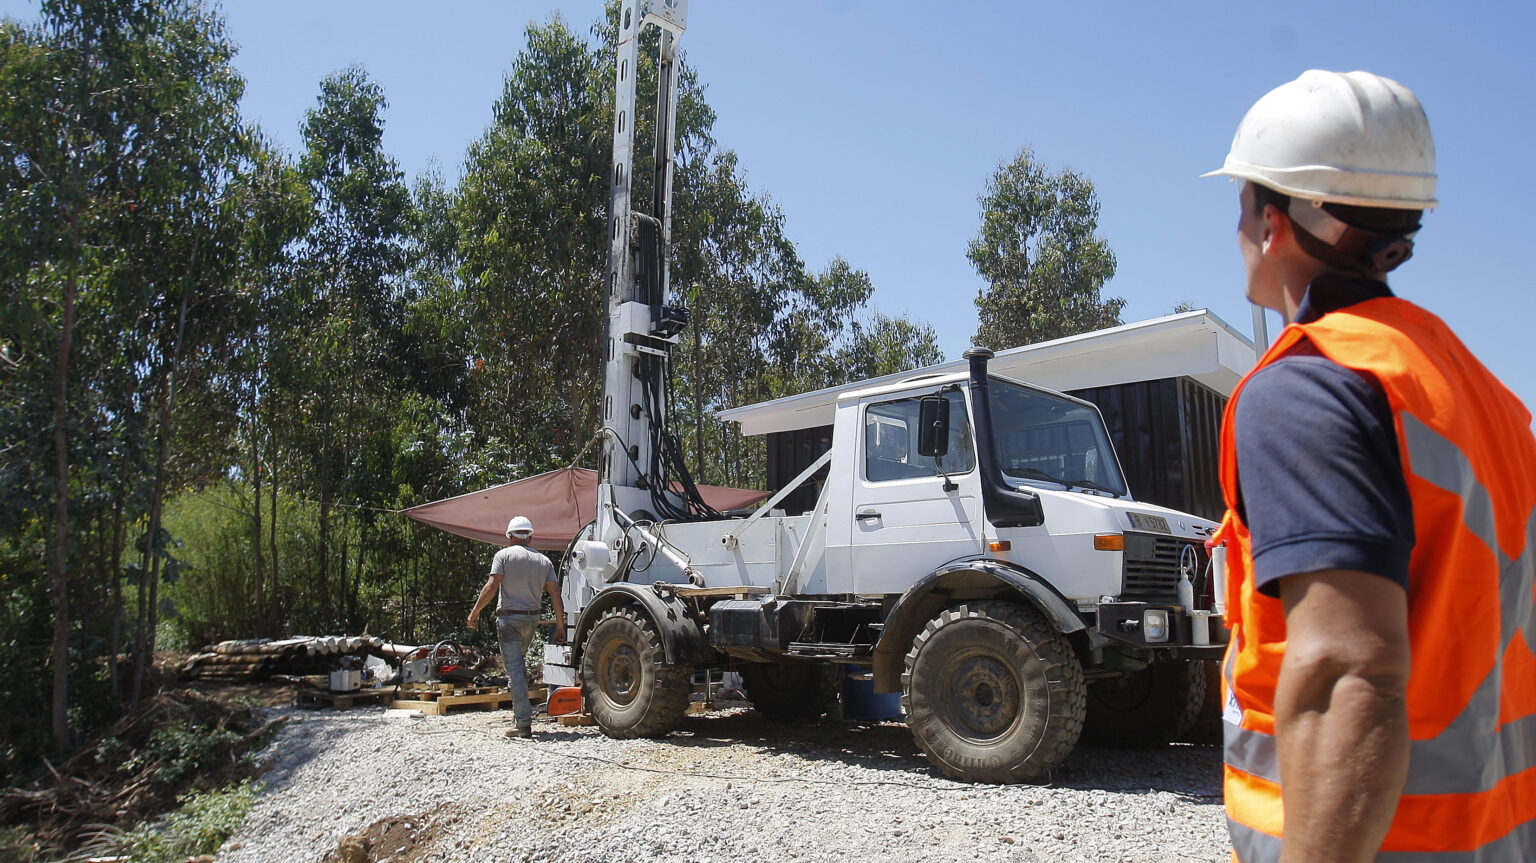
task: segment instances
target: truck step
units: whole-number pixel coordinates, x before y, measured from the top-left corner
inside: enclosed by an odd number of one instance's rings
[[[790,655],[809,658],[826,657],[847,657],[863,655],[870,653],[872,649],[872,645],[864,644],[797,642],[791,642],[787,652]]]

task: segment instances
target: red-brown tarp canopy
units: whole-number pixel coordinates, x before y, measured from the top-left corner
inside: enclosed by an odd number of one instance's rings
[[[535,531],[531,546],[538,550],[563,551],[579,530],[595,517],[597,478],[595,471],[581,468],[564,468],[482,490],[406,509],[402,513],[416,520],[460,536],[500,546],[506,544],[505,526],[513,516],[524,515],[534,523]],[[767,497],[769,492],[705,485],[697,487],[707,504],[721,511],[744,508]]]

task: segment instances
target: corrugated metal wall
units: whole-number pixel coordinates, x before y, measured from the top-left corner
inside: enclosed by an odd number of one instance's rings
[[[1227,398],[1193,379],[1181,377],[1079,390],[1068,393],[1096,404],[1104,417],[1134,498],[1217,520],[1224,513],[1217,474],[1220,423]]]
[[[1217,472],[1221,416],[1227,400],[1216,391],[1192,379],[1181,377],[1073,391],[1069,394],[1094,403],[1102,412],[1134,498],[1219,521],[1223,511]],[[767,482],[772,491],[780,488],[831,447],[832,426],[769,434],[767,445]],[[814,506],[815,490],[805,487],[787,499],[783,507],[793,515]]]
[[[767,444],[767,488],[773,492],[784,487],[831,447],[833,427],[828,425],[819,427],[769,434]],[[779,505],[790,515],[803,513],[815,505],[818,487],[813,483],[800,488]]]

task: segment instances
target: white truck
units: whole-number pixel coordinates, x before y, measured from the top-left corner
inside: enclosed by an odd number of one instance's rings
[[[562,586],[569,640],[546,651],[545,681],[580,685],[586,707],[603,731],[614,737],[663,736],[681,721],[698,673],[730,666],[741,673],[752,704],[771,717],[819,716],[850,666],[871,678],[874,693],[901,693],[902,710],[920,748],[946,776],[971,782],[1037,781],[1065,759],[1084,732],[1102,742],[1133,744],[1160,742],[1188,727],[1206,694],[1202,659],[1216,659],[1226,634],[1213,601],[1222,595],[1204,543],[1214,523],[1132,499],[1101,417],[1092,403],[987,373],[990,350],[968,350],[969,371],[925,376],[846,393],[837,402],[830,450],[751,514],[717,514],[696,493],[666,423],[666,362],[687,313],[665,306],[674,61],[687,13],[687,0],[623,0],[620,18],[603,458],[595,519],[570,546]],[[633,213],[628,188],[639,34],[647,24],[661,28],[653,214]],[[807,482],[819,486],[812,509],[791,515],[779,504]]]

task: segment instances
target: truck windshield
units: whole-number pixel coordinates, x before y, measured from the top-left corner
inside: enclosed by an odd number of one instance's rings
[[[1107,491],[1118,496],[1126,494],[1125,485],[1101,418],[1095,409],[1066,398],[1018,386],[993,378],[990,383],[992,421],[1000,468],[1011,477],[1059,482],[1065,485]]]

